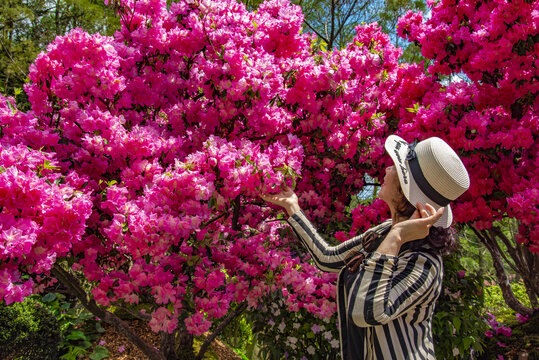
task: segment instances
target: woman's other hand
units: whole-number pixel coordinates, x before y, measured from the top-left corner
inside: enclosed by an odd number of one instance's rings
[[[425,238],[429,233],[430,229],[443,214],[444,208],[442,207],[437,211],[428,203],[424,205],[417,203],[416,205],[416,209],[412,216],[407,220],[399,222],[392,227],[399,235],[401,243],[403,244],[407,242]]]
[[[430,229],[434,224],[443,214],[444,208],[441,208],[437,211],[429,204],[422,205],[418,203],[416,206],[416,210],[409,219],[399,222],[393,225],[390,231],[378,248],[376,252],[389,255],[398,256],[400,248],[403,244],[411,241],[425,238],[429,233]]]
[[[260,197],[264,200],[273,204],[280,206],[284,208],[288,214],[290,216],[299,211],[300,209],[297,196],[294,192],[290,187],[285,187],[282,191],[276,194],[260,194]]]

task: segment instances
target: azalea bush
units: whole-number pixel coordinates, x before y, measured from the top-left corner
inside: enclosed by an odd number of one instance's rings
[[[316,38],[301,31],[301,9],[285,0],[265,1],[254,13],[232,0],[182,0],[169,5],[160,0],[114,0],[109,3],[121,19],[123,28],[112,37],[86,33],[78,28],[57,39],[33,62],[25,89],[32,107],[29,112],[19,112],[13,98],[0,98],[0,299],[11,304],[60,281],[87,309],[122,332],[150,358],[193,358],[193,337],[211,330],[216,334],[241,313],[266,305],[265,300],[277,293],[285,308],[324,322],[335,313],[335,276],[324,275],[305,263],[304,255],[283,222],[282,211],[263,202],[257,194],[279,191],[283,185],[294,186],[307,215],[322,232],[341,241],[387,216],[387,210],[381,202],[356,208],[348,218],[345,211],[352,194],[358,194],[369,179],[380,179],[390,161],[381,145],[388,134],[396,133],[408,140],[439,135],[458,151],[470,172],[472,187],[454,206],[455,222],[471,224],[483,238],[500,237],[491,219],[518,218],[515,257],[527,287],[537,294],[537,282],[527,271],[537,260],[537,186],[536,43],[536,2],[467,1],[430,3],[432,16],[424,23],[420,14],[409,13],[399,23],[399,33],[419,45],[432,63],[427,74],[420,65],[399,63],[401,53],[375,23],[358,27],[354,40],[343,49],[323,52],[315,46]],[[163,338],[159,350],[148,344],[107,308],[112,305],[145,320]],[[444,84],[442,77],[462,72],[469,81]],[[523,315],[532,312],[528,307],[515,305]],[[499,250],[491,242],[494,257]],[[526,250],[532,256],[517,256]]]
[[[328,309],[327,316],[321,319],[313,315],[308,308],[303,309],[285,302],[283,295],[279,292],[270,295],[265,298],[263,304],[259,306],[253,311],[248,313],[247,317],[252,325],[252,330],[259,350],[257,356],[262,359],[328,359],[340,359],[340,350],[339,333],[336,322],[337,318],[334,306]],[[333,298],[333,289],[326,283],[320,290],[328,292],[324,294],[329,298]],[[316,286],[307,282],[306,284],[297,284],[297,286]]]

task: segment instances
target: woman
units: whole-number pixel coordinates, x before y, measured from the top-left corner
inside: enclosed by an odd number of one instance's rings
[[[261,196],[264,200],[283,207],[290,216],[288,221],[312,257],[317,267],[323,271],[338,272],[337,295],[341,341],[341,356],[343,360],[374,359],[435,359],[432,335],[431,322],[435,304],[441,290],[443,272],[441,254],[455,243],[449,228],[453,219],[449,203],[468,189],[469,185],[468,173],[458,156],[443,140],[433,137],[420,142],[409,144],[398,136],[392,135],[385,141],[385,147],[395,165],[386,168],[386,174],[378,195],[390,207],[391,219],[335,247],[328,246],[300,209],[297,197],[289,187],[279,194]]]

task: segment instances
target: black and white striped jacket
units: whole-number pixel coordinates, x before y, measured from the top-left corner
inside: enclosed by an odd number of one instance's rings
[[[391,225],[390,219],[362,234],[334,247],[327,244],[301,210],[291,216],[288,221],[320,270],[330,272],[339,272],[337,287],[337,295],[341,349],[341,356],[343,360],[435,359],[431,323],[435,303],[441,291],[443,271],[441,256],[426,245],[414,250],[407,249],[403,246],[398,256],[385,255],[375,252],[367,254],[362,245],[362,238],[370,231],[385,232]],[[353,273],[346,268],[345,261],[353,251],[364,252],[365,257],[357,272]]]

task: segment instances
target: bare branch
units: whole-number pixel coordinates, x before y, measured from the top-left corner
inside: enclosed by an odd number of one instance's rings
[[[334,35],[335,27],[335,0],[331,0],[331,21],[330,38],[328,44],[329,49],[332,49],[333,47],[333,43],[335,39]]]
[[[508,265],[517,273],[520,271],[517,268],[518,264],[514,265],[512,261],[510,261],[497,242],[495,238],[496,238],[497,233],[491,229],[489,229],[490,236],[493,238],[492,244],[491,245],[496,247],[498,251]],[[515,252],[514,250],[509,243],[505,243],[505,240],[504,243],[506,246],[514,262],[515,258]]]
[[[327,43],[328,43],[328,40],[322,35],[312,26],[306,21],[308,20],[304,20],[304,22],[317,36]]]
[[[357,0],[354,0],[354,2],[350,7],[348,12],[341,24],[335,36],[336,37],[338,37],[343,29],[348,20],[351,15],[352,11],[354,8],[357,2]],[[368,3],[369,2],[365,2],[363,6],[359,9],[362,11],[365,9]]]
[[[5,52],[11,61],[15,66],[18,71],[24,76],[28,75],[23,71],[21,69],[13,58],[10,52],[7,48],[3,42],[1,38],[0,39],[0,43]]]

